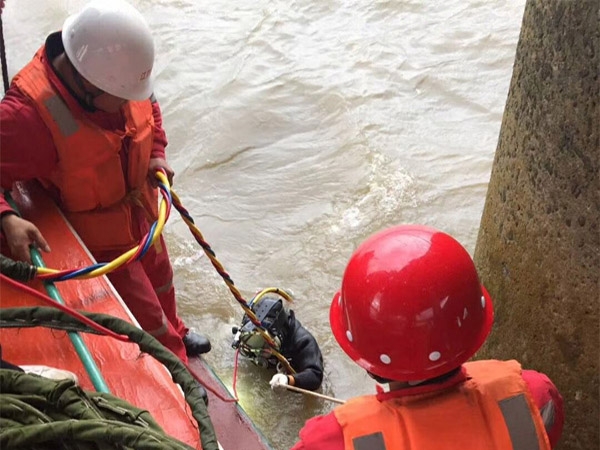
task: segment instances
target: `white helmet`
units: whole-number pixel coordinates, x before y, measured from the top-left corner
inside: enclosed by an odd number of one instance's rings
[[[77,71],[93,85],[110,94],[127,100],[144,100],[149,98],[153,90],[151,74],[154,61],[154,45],[150,29],[140,12],[123,0],[93,0],[78,13],[68,17],[64,23],[62,31],[62,40],[67,56]]]

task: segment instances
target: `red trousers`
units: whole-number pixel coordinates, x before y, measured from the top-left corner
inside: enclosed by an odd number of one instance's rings
[[[109,279],[143,329],[154,337],[183,361],[187,363],[186,351],[182,339],[187,334],[188,329],[177,314],[175,291],[173,284],[173,271],[165,243],[161,234],[159,241],[154,244],[140,260],[123,266],[107,275]],[[95,255],[98,261],[107,261],[114,258],[114,255]]]

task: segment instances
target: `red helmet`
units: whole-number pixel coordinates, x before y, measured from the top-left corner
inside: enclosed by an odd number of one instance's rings
[[[491,330],[493,319],[493,308],[491,298],[480,282],[473,262],[467,251],[451,236],[433,228],[416,225],[403,225],[387,229],[372,236],[360,245],[351,257],[344,273],[341,288],[334,297],[330,309],[330,322],[333,334],[342,349],[359,365],[370,372],[383,378],[400,381],[413,381],[434,378],[455,369],[470,358],[481,346]]]

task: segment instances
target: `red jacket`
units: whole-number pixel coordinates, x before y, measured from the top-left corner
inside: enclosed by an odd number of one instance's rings
[[[546,426],[546,430],[551,446],[555,446],[562,432],[564,417],[562,399],[553,383],[543,374],[529,370],[524,370],[522,375],[536,405],[541,412],[542,418]],[[344,450],[344,437],[342,429],[336,418],[335,413],[331,413],[310,419],[300,431],[299,435],[300,439],[291,450]],[[397,398],[425,394],[452,387],[465,381],[465,372],[463,371],[444,383],[420,386],[384,393],[378,385],[377,401],[387,401]]]
[[[16,181],[24,181],[32,179],[48,179],[57,168],[58,154],[51,134],[33,104],[16,86],[12,85],[0,103],[0,143],[1,147],[0,170],[0,186],[8,191]],[[46,57],[44,61],[50,82],[60,95],[66,98],[75,98],[60,80],[51,65],[51,61],[64,50],[59,31],[49,36],[46,42]],[[121,113],[108,113],[101,111],[87,111],[82,106],[78,112],[83,114],[92,122],[105,129],[123,129],[125,123]],[[166,135],[162,127],[162,116],[158,102],[153,102],[152,109],[155,127],[151,158],[165,158]],[[147,220],[142,210],[136,218],[142,232],[146,232],[148,227]],[[11,209],[2,196],[0,196],[0,214]],[[123,157],[123,168],[125,174],[127,162]]]

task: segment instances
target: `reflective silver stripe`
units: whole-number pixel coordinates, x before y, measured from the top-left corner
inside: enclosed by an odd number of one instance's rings
[[[45,100],[44,104],[55,121],[64,137],[68,137],[78,131],[78,124],[67,106],[59,96],[55,95]]]
[[[384,441],[382,432],[378,432],[372,434],[359,437],[353,439],[353,446],[354,450],[386,450],[385,442]]]
[[[167,333],[168,331],[168,325],[166,316],[163,313],[162,318],[162,323],[161,327],[158,328],[153,330],[145,330],[146,332],[155,337],[159,337]]]
[[[155,289],[155,293],[157,294],[161,294],[170,290],[173,285],[172,280],[166,284]]]
[[[533,419],[524,394],[515,396],[502,400],[498,403],[506,424],[512,444],[512,450],[539,450],[540,446]]]
[[[540,411],[542,419],[543,420],[546,432],[550,430],[554,424],[555,418],[555,409],[554,404],[552,400],[549,400]]]

